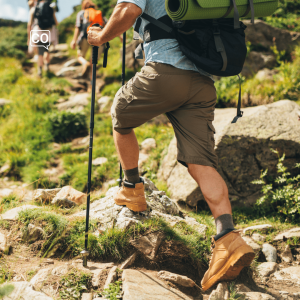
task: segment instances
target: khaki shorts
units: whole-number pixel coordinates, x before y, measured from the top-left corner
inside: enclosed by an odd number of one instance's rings
[[[113,128],[121,134],[126,134],[130,133],[132,129],[137,127],[157,116],[165,113],[173,126],[177,140],[178,153],[177,158],[179,162],[186,166],[188,163],[209,166],[216,168],[218,160],[214,148],[215,144],[214,139],[215,130],[212,124],[216,102],[216,90],[212,79],[193,71],[182,70],[166,64],[150,62],[127,83],[127,84],[120,88],[115,97],[111,111],[112,116]]]
[[[91,46],[84,37],[78,45],[77,54],[83,57],[84,59],[87,53],[87,52]],[[100,55],[104,52],[105,46],[103,45],[102,44],[99,48],[98,54],[98,58],[100,58]]]

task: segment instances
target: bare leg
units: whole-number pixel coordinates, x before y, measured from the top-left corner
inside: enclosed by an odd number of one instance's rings
[[[39,55],[38,60],[38,66],[41,67],[43,66],[43,55]]]
[[[118,154],[122,167],[126,170],[130,170],[138,167],[139,151],[139,147],[134,131],[132,130],[129,134],[123,135],[115,131],[114,132],[114,140]]]
[[[45,64],[49,64],[50,62],[50,53],[46,51],[44,54],[44,60]]]
[[[198,165],[192,164],[188,164],[188,170],[191,175],[199,185],[204,196],[206,201],[208,204],[215,219],[221,215],[228,214],[232,214],[231,204],[228,197],[228,190],[226,184],[218,172],[214,168],[207,166]]]

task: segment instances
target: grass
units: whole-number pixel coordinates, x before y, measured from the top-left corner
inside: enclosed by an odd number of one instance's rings
[[[80,300],[81,298],[82,293],[91,291],[92,289],[92,275],[90,274],[85,273],[74,268],[70,271],[70,272],[61,279],[59,283],[59,293],[60,299],[75,300]]]
[[[116,300],[120,299],[120,295],[122,291],[122,282],[120,281],[116,281],[116,282],[109,284],[109,288],[104,290],[100,295],[102,296],[102,295],[107,299],[112,300]]]

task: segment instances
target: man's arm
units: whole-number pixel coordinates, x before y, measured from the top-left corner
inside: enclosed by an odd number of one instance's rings
[[[132,27],[136,20],[142,13],[142,9],[135,4],[123,2],[117,5],[114,10],[113,13],[108,22],[103,30],[99,28],[95,27],[90,27],[88,34],[88,43],[94,46],[99,46],[119,36],[126,31]]]

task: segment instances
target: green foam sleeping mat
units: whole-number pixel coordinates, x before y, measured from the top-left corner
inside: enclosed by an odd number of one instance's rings
[[[165,0],[166,10],[171,19],[176,20],[184,20],[207,19],[216,19],[221,18],[227,13],[229,9],[232,4],[232,0]],[[254,17],[263,17],[271,15],[278,7],[278,0],[253,0],[254,8]],[[238,11],[240,17],[251,18],[251,10],[249,10],[249,0],[235,0]],[[230,13],[225,18],[234,18],[234,9],[232,9]],[[245,16],[245,14],[248,10],[248,12]]]

